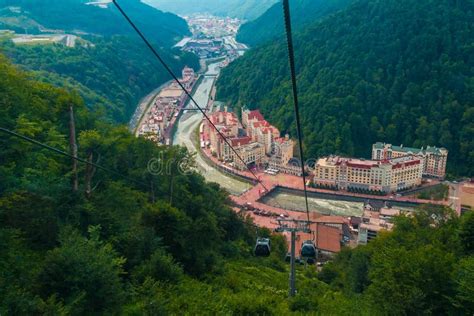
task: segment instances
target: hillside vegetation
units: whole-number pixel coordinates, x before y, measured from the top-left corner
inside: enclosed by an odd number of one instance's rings
[[[0,42],[0,51],[9,56],[16,64],[20,65],[26,69],[35,71],[35,77],[41,80],[58,86],[77,90],[84,99],[88,107],[94,111],[102,113],[113,122],[126,122],[134,112],[137,104],[141,98],[171,78],[144,44],[140,40],[130,37],[118,36],[107,38],[92,37],[88,38],[94,46],[78,46],[70,48],[60,44],[48,45],[14,45],[8,38]],[[174,72],[179,75],[185,64],[199,70],[199,64],[197,59],[194,55],[165,49],[159,49],[160,53]]]
[[[49,29],[91,34],[106,36],[119,35],[130,35],[135,36],[133,29],[127,24],[122,16],[111,2],[106,9],[91,5],[84,4],[92,1],[86,0],[0,0],[0,28],[12,28],[21,33],[27,32],[32,33],[37,33],[41,30],[39,26]],[[165,13],[143,3],[139,0],[117,0],[119,4],[136,23],[139,28],[145,30],[147,35],[155,42],[162,46],[171,46],[184,36],[190,34],[187,24],[183,19],[173,14]],[[21,23],[16,25],[11,23],[22,19],[36,22],[25,26]]]
[[[469,0],[450,1],[446,0],[360,0],[346,9],[295,33],[296,58],[305,150],[310,158],[331,154],[370,157],[372,142],[381,141],[417,147],[430,145],[443,146],[449,149],[448,168],[451,174],[474,176],[474,2]],[[261,109],[264,115],[281,129],[296,136],[291,95],[286,42],[279,40],[253,50],[224,70],[218,82],[218,98],[237,104]]]
[[[255,46],[275,39],[283,36],[284,32],[283,8],[280,0],[259,17],[242,25],[237,34],[237,40],[250,46]],[[290,4],[292,23],[293,28],[297,30],[309,23],[314,22],[339,10],[345,7],[354,0],[292,0]]]
[[[287,298],[288,266],[283,260],[287,243],[281,235],[272,235],[272,255],[268,258],[255,258],[250,254],[257,234],[250,220],[232,212],[227,194],[216,185],[205,183],[203,177],[193,172],[179,173],[179,160],[193,158],[181,147],[159,147],[147,140],[133,137],[125,128],[109,125],[87,110],[78,96],[28,78],[0,57],[0,125],[65,151],[69,150],[71,107],[74,113],[79,156],[118,172],[127,178],[79,164],[76,173],[70,159],[4,134],[0,139],[0,309],[1,315],[50,314],[70,315],[89,314],[165,315],[170,314],[217,314],[258,315],[306,314],[335,315],[472,314],[474,310],[474,212],[460,219],[445,209],[422,208],[416,216],[398,218],[394,232],[383,234],[367,246],[343,251],[318,274],[313,267],[298,267],[298,296],[292,300]],[[168,171],[152,175],[147,170],[148,161],[158,156]],[[268,231],[259,229],[259,236],[270,236]],[[76,174],[78,186],[74,189]]]
[[[72,48],[60,44],[26,45],[14,45],[8,35],[0,40],[0,51],[8,56],[17,64],[28,70],[33,71],[37,79],[62,87],[77,90],[90,109],[102,114],[109,120],[122,123],[128,121],[133,113],[140,99],[170,79],[170,77],[124,19],[111,3],[107,9],[83,4],[83,0],[69,0],[65,1],[49,0],[40,2],[27,0],[4,0],[3,5],[7,4],[21,8],[20,12],[10,7],[0,9],[0,28],[8,28],[22,32],[40,33],[41,28],[56,29],[78,34],[83,40],[76,40],[76,46]],[[198,69],[199,65],[197,56],[168,48],[177,40],[189,33],[186,22],[177,16],[157,10],[138,1],[119,1],[131,18],[135,20],[174,72],[179,75],[185,65]]]
[[[150,141],[134,137],[123,127],[109,125],[87,110],[79,96],[30,79],[0,56],[0,125],[62,150],[69,151],[71,107],[74,114],[79,156],[118,172],[127,178],[79,164],[75,173],[71,160],[5,134],[0,137],[0,265],[0,314],[5,315],[80,315],[103,314],[145,315],[210,314],[263,315],[309,314],[326,315],[402,315],[407,314],[450,315],[471,315],[474,311],[474,212],[459,218],[447,210],[428,207],[422,209],[413,217],[398,218],[393,233],[383,233],[367,246],[343,251],[318,274],[313,267],[298,267],[297,278],[298,295],[293,299],[287,299],[288,267],[283,260],[287,243],[281,235],[272,235],[272,255],[267,258],[254,258],[251,253],[257,233],[250,220],[232,212],[227,194],[216,184],[205,183],[203,177],[193,172],[179,173],[182,159],[193,160],[183,147],[158,147]],[[151,158],[159,158],[166,171],[152,175],[146,168]],[[260,229],[259,236],[269,236],[270,232]],[[78,186],[74,189],[76,175]]]

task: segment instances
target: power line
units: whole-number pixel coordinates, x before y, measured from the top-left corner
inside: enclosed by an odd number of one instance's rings
[[[82,163],[89,165],[107,172],[121,177],[128,180],[144,186],[148,188],[148,184],[135,179],[129,177],[119,172],[115,171],[94,163],[78,157],[76,157],[68,153],[38,141],[10,130],[2,127],[0,127],[0,132],[2,132],[21,139],[53,152],[76,160]]]
[[[296,120],[298,141],[299,143],[299,151],[301,162],[302,174],[304,189],[305,202],[308,222],[309,222],[309,213],[308,196],[306,184],[305,168],[303,151],[302,136],[300,120],[299,109],[298,96],[296,78],[295,64],[293,42],[292,36],[291,21],[289,2],[289,0],[282,0],[283,4],[284,17],[285,21],[285,28],[287,39],[289,58],[289,62],[291,74],[294,108]]]
[[[245,165],[248,170],[257,181],[257,182],[261,184],[264,189],[268,192],[270,191],[267,188],[263,183],[252,170],[248,167],[246,163],[243,159],[234,148],[225,136],[219,130],[215,125],[210,119],[203,109],[202,109],[183,85],[171,69],[147,39],[144,35],[135,24],[129,17],[118,3],[117,0],[113,0],[113,2],[116,7],[131,26],[162,65],[171,76],[174,80],[181,88],[203,115],[204,117],[211,125],[217,132],[224,141],[231,149],[241,162]]]

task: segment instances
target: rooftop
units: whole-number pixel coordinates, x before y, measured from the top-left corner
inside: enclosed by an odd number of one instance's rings
[[[402,152],[414,154],[433,153],[440,154],[447,153],[447,149],[443,148],[444,147],[439,148],[435,146],[427,146],[426,148],[422,147],[422,148],[407,147],[402,145],[398,146],[390,144],[382,143],[383,142],[378,142],[373,145],[374,150],[375,149],[382,149],[387,148],[391,149],[395,151]]]
[[[183,93],[182,89],[170,88],[165,88],[167,89],[163,89],[159,94],[158,97],[169,98],[180,98]]]

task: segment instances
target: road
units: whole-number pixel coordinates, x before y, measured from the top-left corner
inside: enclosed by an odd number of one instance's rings
[[[194,133],[202,121],[203,115],[198,111],[190,111],[184,110],[177,126],[173,139],[173,144],[185,146],[189,152],[197,153],[197,149],[193,141]],[[222,173],[211,166],[198,154],[196,154],[196,162],[199,172],[204,176],[207,181],[218,183],[231,194],[238,195],[251,188],[251,185],[245,182],[237,180]],[[209,101],[209,95],[219,72],[218,63],[209,65],[208,69],[203,79],[200,84],[196,89],[193,97],[200,107],[205,108]],[[189,102],[188,107],[193,107],[192,102]]]

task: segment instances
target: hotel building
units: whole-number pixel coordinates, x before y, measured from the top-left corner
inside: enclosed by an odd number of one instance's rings
[[[418,156],[422,160],[423,166],[423,175],[428,177],[445,178],[445,173],[447,160],[448,150],[444,148],[433,147],[429,146],[425,148],[415,148],[400,146],[396,146],[379,142],[376,142],[372,148],[372,160],[385,160],[410,155]]]
[[[233,147],[237,153],[236,154],[223,138],[208,122],[204,121],[203,132],[209,136],[211,153],[216,156],[219,160],[226,162],[230,162],[238,169],[243,170],[249,167],[261,165],[268,165],[269,168],[286,173],[297,175],[301,175],[301,167],[289,163],[293,156],[293,151],[294,143],[288,136],[280,137],[280,131],[265,120],[262,115],[258,110],[251,111],[247,110],[242,110],[242,125],[239,121],[235,113],[231,112],[223,111],[216,112],[210,115],[210,120]],[[245,164],[239,159],[237,154],[243,159]]]
[[[423,166],[421,159],[415,156],[406,156],[388,160],[379,161],[348,158],[344,158],[336,156],[329,156],[331,157],[320,158],[315,165],[314,176],[314,183],[318,186],[326,186],[343,190],[358,190],[377,191],[385,193],[400,191],[421,185]]]

